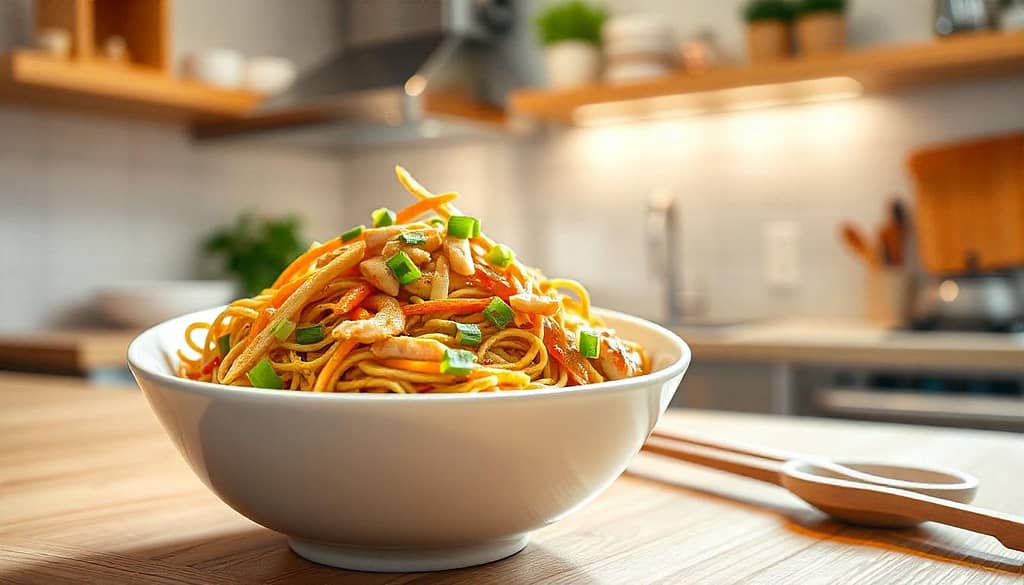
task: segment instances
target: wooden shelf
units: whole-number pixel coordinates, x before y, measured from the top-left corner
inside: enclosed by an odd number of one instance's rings
[[[613,118],[618,108],[624,117],[636,117],[644,112],[654,113],[659,99],[669,108],[671,96],[696,96],[702,99],[679,106],[705,112],[754,107],[762,100],[773,103],[785,102],[795,92],[784,89],[775,96],[759,96],[755,88],[785,87],[798,88],[801,82],[812,84],[796,92],[793,101],[808,101],[815,98],[813,84],[820,81],[831,82],[841,88],[843,81],[859,93],[876,93],[917,86],[945,84],[965,80],[1024,73],[1024,33],[991,33],[952,38],[925,44],[886,46],[818,57],[798,58],[772,64],[723,68],[700,74],[678,74],[639,82],[618,84],[596,84],[561,90],[525,90],[514,92],[510,98],[510,108],[516,115],[563,124],[582,124],[579,107],[600,106],[589,111]],[[742,102],[741,92],[751,87],[746,105]],[[646,102],[651,106],[642,111],[635,106]],[[830,83],[825,83],[820,89],[827,93]]]
[[[36,51],[19,50],[0,58],[0,95],[33,103],[46,103],[111,112],[191,121],[239,117],[248,112],[262,99],[260,95],[242,91],[225,90],[175,78],[159,69],[131,65],[113,64],[94,59],[60,59]]]

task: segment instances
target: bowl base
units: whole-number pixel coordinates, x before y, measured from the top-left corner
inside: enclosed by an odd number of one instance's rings
[[[509,557],[521,551],[529,541],[529,532],[509,538],[475,545],[431,548],[386,548],[358,547],[334,544],[289,537],[289,545],[296,554],[317,563],[350,570],[376,572],[419,572],[455,569],[488,563]]]

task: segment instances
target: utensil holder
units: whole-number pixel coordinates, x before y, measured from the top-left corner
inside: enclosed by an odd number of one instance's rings
[[[911,281],[909,272],[904,268],[883,267],[868,270],[866,274],[865,291],[865,301],[866,317],[869,322],[888,327],[900,327],[906,323],[908,314],[908,305]]]

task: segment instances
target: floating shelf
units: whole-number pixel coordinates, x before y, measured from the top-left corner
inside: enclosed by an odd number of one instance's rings
[[[64,59],[33,51],[19,50],[0,58],[0,96],[36,103],[45,103],[155,117],[188,120],[221,119],[242,116],[262,100],[260,95],[242,91],[226,90],[176,78],[158,69],[130,64],[114,64],[95,59]]]
[[[823,56],[799,58],[769,64],[723,68],[700,74],[675,74],[661,78],[621,84],[596,84],[557,90],[522,90],[513,93],[509,99],[512,112],[523,117],[570,125],[588,125],[640,119],[704,113],[829,99],[929,85],[947,84],[965,80],[1024,73],[1024,33],[989,33],[952,38],[924,44],[887,46]]]

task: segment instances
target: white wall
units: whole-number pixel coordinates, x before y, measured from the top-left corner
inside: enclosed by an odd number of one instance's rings
[[[334,156],[240,149],[195,148],[181,129],[143,122],[113,122],[109,119],[52,110],[0,105],[0,272],[5,282],[0,288],[0,305],[7,308],[0,330],[26,329],[49,323],[80,322],[88,316],[78,310],[88,304],[96,287],[118,280],[194,278],[199,268],[198,244],[214,227],[229,222],[245,209],[271,216],[296,211],[305,218],[309,237],[325,238],[335,233],[342,219],[342,194],[345,189],[345,172]]]

